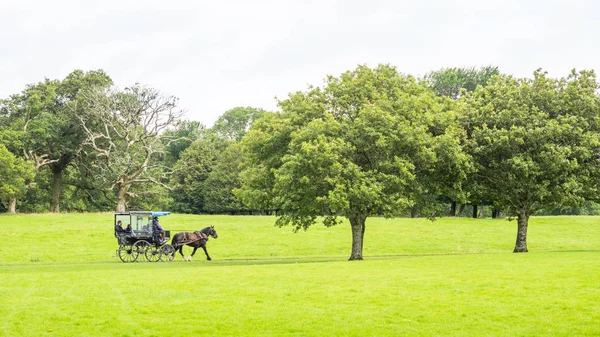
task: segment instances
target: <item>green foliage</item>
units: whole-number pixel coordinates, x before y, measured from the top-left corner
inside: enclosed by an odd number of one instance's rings
[[[30,163],[20,158],[13,155],[4,145],[0,143],[0,201],[6,206],[10,200],[19,198],[23,196],[27,189],[27,184],[32,181],[34,176],[33,167]]]
[[[64,174],[66,170],[78,156],[77,152],[85,139],[85,135],[76,114],[87,114],[87,107],[84,103],[83,97],[91,91],[97,88],[105,88],[112,85],[112,79],[102,70],[84,72],[80,70],[75,70],[62,81],[46,79],[42,82],[30,85],[20,93],[12,96],[2,104],[0,115],[4,116],[2,123],[6,125],[6,131],[0,133],[0,140],[7,140],[8,146],[13,152],[23,154],[27,160],[31,161],[38,170],[50,169],[53,173],[51,185],[52,211],[58,211],[61,193],[64,189]]]
[[[222,137],[239,141],[243,138],[254,121],[260,119],[265,112],[264,110],[250,107],[237,107],[227,111],[221,115],[213,125],[212,130]]]
[[[207,191],[206,181],[217,159],[218,155],[226,146],[225,141],[213,134],[210,134],[205,137],[194,142],[181,154],[181,158],[177,163],[174,169],[174,173],[171,178],[171,184],[173,188],[171,195],[174,201],[173,210],[176,211],[190,213],[200,213],[205,211],[205,195]]]
[[[337,223],[336,216],[352,217],[379,214],[390,217],[399,215],[427,194],[435,195],[453,189],[458,191],[469,165],[469,158],[462,152],[460,144],[461,132],[456,126],[453,102],[436,97],[428,88],[410,76],[401,75],[391,66],[381,65],[373,70],[363,65],[338,77],[328,77],[325,89],[312,88],[307,91],[290,94],[289,98],[279,103],[283,113],[265,114],[263,118],[257,121],[242,142],[248,157],[244,176],[244,187],[237,193],[250,207],[278,209],[283,212],[277,224],[291,224],[297,229],[311,226],[320,215],[327,215],[324,221],[329,225]]]
[[[180,158],[182,153],[195,141],[203,137],[206,132],[205,127],[200,122],[194,121],[181,120],[181,121],[176,122],[172,129],[165,131],[165,137],[162,138],[165,146],[165,159],[164,157],[165,166],[170,167],[174,166]]]
[[[45,81],[30,85],[22,93],[11,96],[5,106],[11,130],[23,132],[21,148],[32,156],[43,156],[48,160],[54,160],[65,168],[74,157],[78,147],[83,142],[84,134],[75,113],[84,113],[85,105],[82,101],[82,97],[91,90],[98,88],[105,88],[112,85],[112,80],[101,70],[85,72],[76,69],[66,77],[63,81],[46,79]]]
[[[170,196],[170,191],[162,186],[155,184],[139,184],[131,187],[130,192],[136,197],[130,199],[128,203],[128,210],[170,210],[170,205],[172,205],[172,199]]]
[[[493,200],[495,205],[514,214],[525,212],[529,215],[543,207],[582,204],[586,184],[591,178],[591,173],[598,164],[596,156],[600,149],[596,123],[600,105],[598,96],[594,93],[595,75],[589,72],[575,73],[565,79],[553,79],[538,70],[532,79],[518,79],[508,76],[498,77],[485,87],[480,87],[472,94],[464,98],[465,125],[471,137],[469,149],[477,166],[477,189],[489,200]]]
[[[240,200],[234,195],[233,191],[240,188],[242,184],[240,175],[241,171],[241,166],[244,160],[244,156],[238,143],[233,142],[216,157],[214,164],[205,182],[204,196],[205,202],[204,209],[208,212],[214,213],[237,212],[247,209]]]
[[[305,229],[322,218],[327,227],[339,223],[340,217],[405,216],[412,212],[428,218],[445,213],[448,201],[493,205],[514,216],[518,209],[529,214],[595,214],[600,193],[600,164],[595,154],[600,153],[600,95],[595,73],[590,71],[574,72],[566,78],[554,79],[539,70],[532,79],[517,79],[500,74],[497,67],[465,68],[445,68],[428,73],[422,81],[399,73],[395,68],[383,65],[373,69],[361,66],[338,77],[328,76],[323,87],[293,93],[280,102],[281,112],[274,113],[250,107],[228,109],[209,130],[197,121],[181,121],[174,115],[153,123],[142,122],[149,116],[175,107],[176,97],[163,98],[156,91],[137,85],[119,92],[108,92],[113,80],[103,71],[74,71],[62,80],[45,79],[0,102],[0,142],[16,158],[36,168],[32,183],[19,192],[19,210],[38,212],[53,210],[78,211],[108,210],[125,198],[131,208],[171,208],[184,212],[231,212],[253,209],[281,211],[278,223]],[[157,110],[144,117],[139,107],[155,99]],[[167,187],[173,182],[171,193],[155,185]],[[161,126],[153,134],[150,125]]]
[[[496,75],[500,74],[498,67],[494,66],[486,66],[478,69],[473,67],[469,68],[443,68],[439,70],[431,72],[425,75],[425,80],[430,88],[439,96],[445,96],[454,99],[458,99],[462,94],[462,90],[469,92],[474,91],[479,85],[484,86]]]
[[[536,211],[535,215],[596,215],[594,216],[600,215],[600,204],[596,203],[592,201],[585,201],[581,207],[564,206],[556,207],[557,208],[541,209]]]
[[[53,135],[51,132],[52,125],[59,120],[51,113],[55,107],[57,98],[56,89],[60,82],[56,80],[45,79],[44,81],[34,84],[28,85],[21,93],[13,95],[2,102],[3,130],[0,134],[4,134],[3,139],[8,149],[15,153],[34,153],[43,152],[44,146]]]

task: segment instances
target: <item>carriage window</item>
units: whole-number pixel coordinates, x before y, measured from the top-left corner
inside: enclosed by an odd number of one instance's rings
[[[127,215],[117,215],[116,217],[115,224],[120,220],[122,223],[122,227],[125,228],[130,224],[130,217]]]
[[[136,228],[137,230],[141,230],[144,228],[142,228],[144,223],[143,221],[143,217],[141,216],[137,216],[136,224]]]

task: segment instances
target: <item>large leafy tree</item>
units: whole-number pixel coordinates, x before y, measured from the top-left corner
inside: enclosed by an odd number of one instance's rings
[[[66,169],[76,160],[77,152],[85,138],[85,134],[82,129],[76,115],[83,113],[86,106],[81,101],[84,94],[97,88],[105,88],[112,85],[112,80],[103,70],[96,70],[85,72],[76,69],[61,81],[47,79],[39,83],[30,85],[20,93],[12,96],[4,102],[3,113],[6,117],[7,130],[12,131],[12,140],[9,145],[11,151],[22,154],[25,158],[33,163],[36,170],[50,169],[52,173],[50,186],[51,190],[51,202],[50,211],[59,212],[61,195]]]
[[[131,189],[141,185],[152,184],[170,188],[165,182],[172,171],[170,167],[164,167],[162,159],[166,147],[170,141],[179,140],[165,131],[177,124],[184,112],[177,108],[177,98],[163,95],[155,89],[137,85],[121,90],[98,90],[86,96],[86,103],[89,107],[83,114],[77,114],[86,137],[82,147],[83,155],[95,158],[88,162],[87,168],[96,180],[96,186],[116,195],[116,211],[123,211],[127,209],[128,200],[138,195]]]
[[[255,123],[241,143],[249,159],[243,174],[244,184],[238,193],[245,203],[257,209],[280,209],[277,225],[291,224],[296,230],[309,227],[322,215],[326,226],[338,224],[340,216],[349,219],[352,231],[352,247],[350,260],[362,260],[363,242],[367,217],[374,214],[395,216],[403,213],[418,200],[429,200],[424,195],[436,195],[459,189],[469,162],[460,145],[461,131],[456,127],[452,101],[435,96],[426,86],[410,76],[400,75],[395,68],[387,65],[381,65],[374,69],[363,65],[338,77],[328,76],[324,89],[312,88],[305,92],[296,92],[280,103],[282,113],[268,113]]]
[[[5,205],[10,213],[15,213],[17,199],[25,194],[27,188],[27,184],[33,179],[33,167],[31,163],[20,158],[11,153],[1,142],[0,145],[0,199]]]
[[[558,205],[575,205],[581,203],[589,186],[594,186],[597,179],[599,140],[600,101],[596,93],[598,86],[593,72],[574,73],[567,78],[559,79],[549,78],[545,72],[537,71],[532,79],[519,79],[508,76],[498,77],[485,87],[480,87],[473,93],[465,97],[463,107],[465,112],[464,121],[471,140],[469,148],[476,164],[477,174],[477,188],[482,195],[487,195],[498,206],[517,218],[518,228],[514,252],[527,252],[527,234],[529,217],[538,209]]]

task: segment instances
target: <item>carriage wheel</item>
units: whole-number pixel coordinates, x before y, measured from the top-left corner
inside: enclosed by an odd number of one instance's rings
[[[145,252],[145,256],[147,261],[152,262],[158,262],[161,256],[161,252],[160,249],[153,245],[152,245],[148,247],[148,248]]]
[[[140,255],[145,257],[146,251],[150,246],[149,242],[148,242],[144,240],[140,240],[140,241],[135,242],[132,247],[133,254],[137,257],[134,261],[138,259]]]
[[[128,263],[133,262],[137,259],[138,255],[137,252],[134,252],[131,245],[120,245],[119,249],[118,250],[118,255],[122,262]]]
[[[160,256],[160,260],[164,262],[170,262],[174,259],[175,251],[175,250],[173,246],[169,244],[165,244],[159,248],[160,252],[161,252]]]

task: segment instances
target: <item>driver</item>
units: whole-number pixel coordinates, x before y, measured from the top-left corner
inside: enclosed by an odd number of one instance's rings
[[[156,234],[160,233],[161,237],[161,240],[165,241],[165,231],[161,226],[159,223],[158,218],[159,217],[155,216],[154,215],[152,223],[153,231]]]

